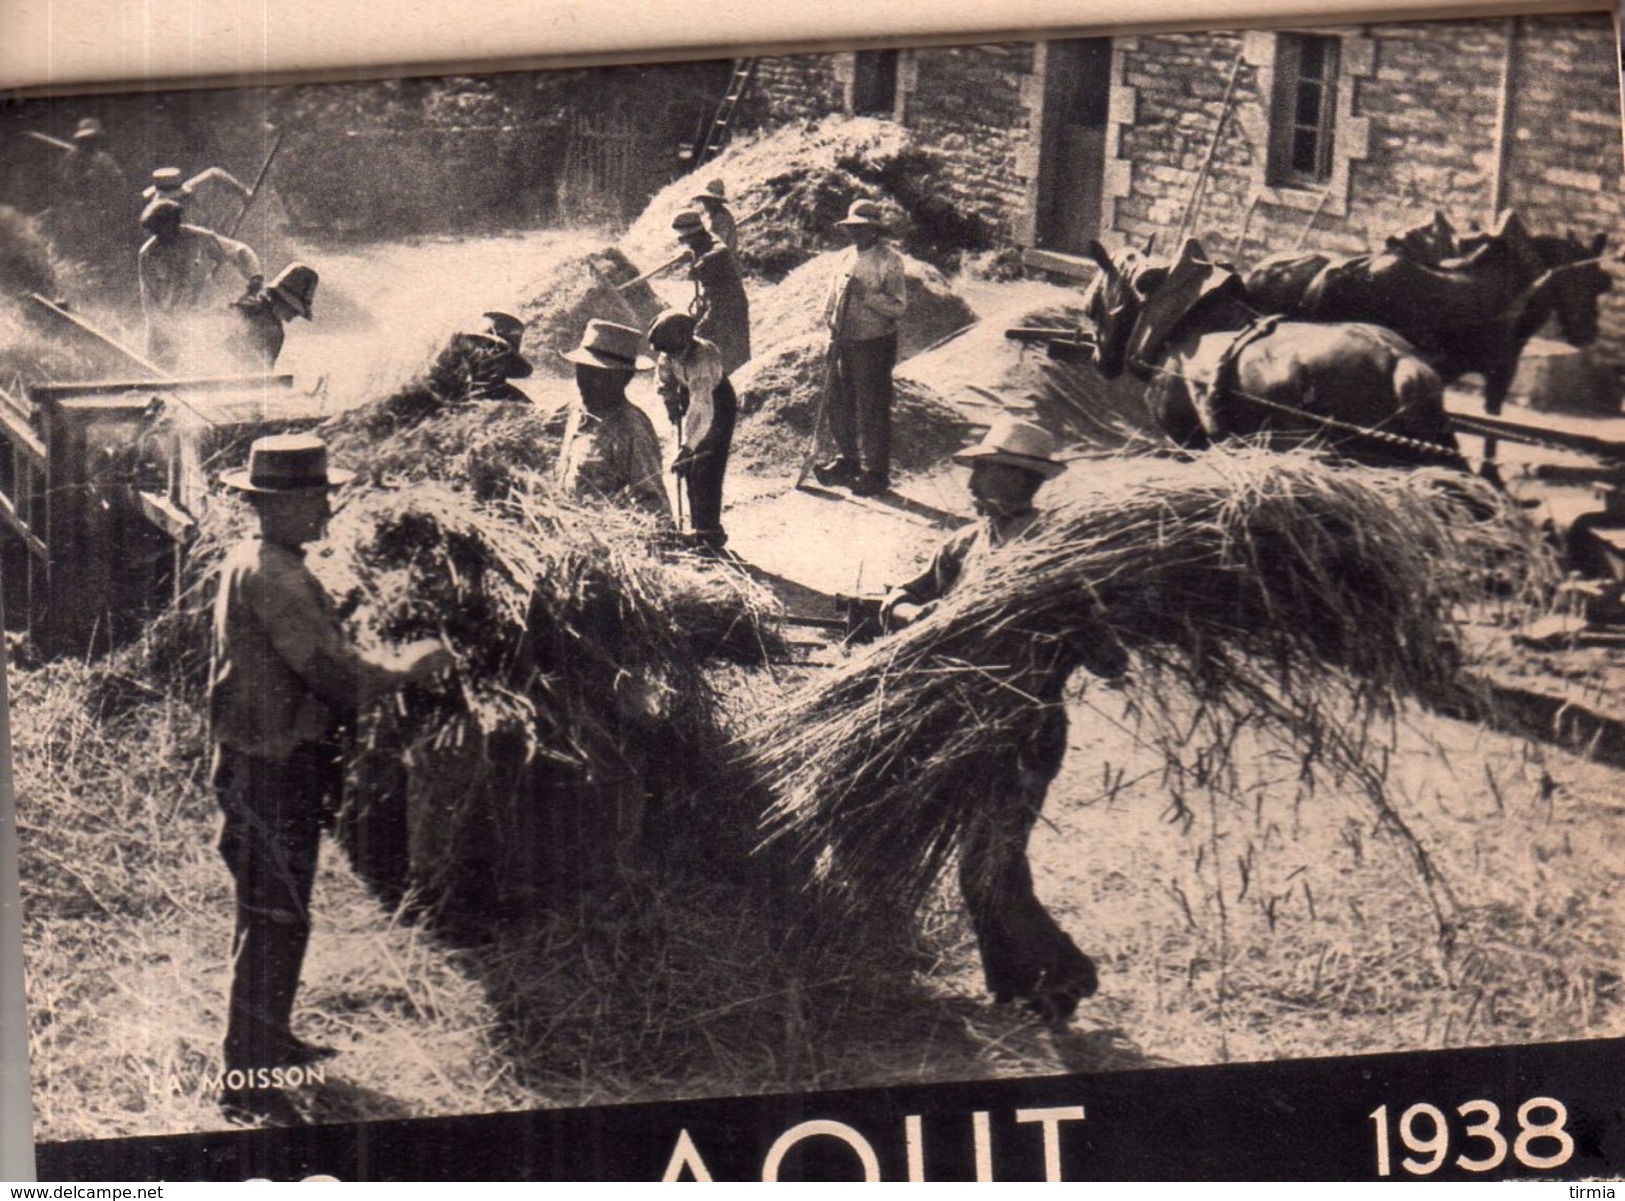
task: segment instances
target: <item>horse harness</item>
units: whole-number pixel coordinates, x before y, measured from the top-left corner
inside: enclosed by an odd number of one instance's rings
[[[1236,383],[1237,363],[1242,352],[1275,331],[1286,318],[1279,313],[1256,318],[1237,332],[1220,356],[1209,389],[1214,396],[1239,399],[1270,412],[1312,423],[1325,431],[1376,443],[1462,467],[1465,461],[1460,451],[1433,443],[1311,412],[1262,397],[1240,388]],[[1152,374],[1177,379],[1189,385],[1201,384],[1197,379],[1136,356],[1135,367]]]

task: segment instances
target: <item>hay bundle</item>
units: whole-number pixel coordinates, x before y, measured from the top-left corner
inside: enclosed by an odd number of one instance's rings
[[[539,372],[568,377],[574,369],[555,352],[575,347],[589,320],[600,319],[646,329],[663,307],[646,282],[624,292],[616,286],[632,281],[640,272],[617,248],[607,247],[594,252],[570,256],[551,264],[547,274],[524,290],[525,299],[518,313],[527,325],[522,347]]]
[[[686,797],[708,772],[722,770],[720,721],[704,664],[718,660],[760,662],[776,644],[770,597],[737,573],[651,556],[652,526],[638,515],[611,508],[584,508],[555,496],[546,481],[532,476],[523,490],[496,507],[432,482],[397,493],[369,493],[350,504],[335,524],[332,556],[313,566],[331,592],[347,597],[359,638],[382,643],[437,636],[452,648],[459,664],[453,687],[415,693],[370,720],[357,772],[364,811],[351,813],[347,841],[370,877],[388,891],[409,883],[425,902],[450,915],[476,916],[529,894],[564,895],[602,869],[628,836],[626,809],[641,806],[643,789]]]
[[[779,474],[798,465],[805,455],[826,390],[827,338],[815,335],[785,344],[752,360],[734,378],[744,419],[737,428],[733,445],[735,460],[747,471]],[[892,459],[897,470],[914,471],[930,468],[963,445],[964,422],[956,412],[931,390],[916,383],[898,381],[892,415]]]
[[[739,231],[740,262],[748,274],[777,282],[819,252],[840,247],[844,241],[835,225],[853,200],[863,197],[885,201],[899,218],[893,231],[905,251],[946,271],[956,268],[963,252],[991,245],[993,232],[958,199],[966,190],[947,160],[913,145],[911,133],[895,122],[868,117],[827,117],[814,124],[785,126],[754,140],[735,142],[701,170],[659,191],[620,243],[630,259],[649,268],[672,254],[671,220],[678,211],[693,206],[692,194],[710,178],[723,179],[736,217],[764,211]]]
[[[799,266],[774,287],[761,291],[753,301],[752,328],[754,344],[767,349],[823,331],[824,305],[834,272],[834,254],[825,254]],[[968,304],[954,293],[942,273],[928,264],[904,255],[908,308],[899,324],[899,359],[905,359],[970,324],[975,318]]]
[[[828,853],[826,878],[846,887],[852,902],[881,917],[917,903],[934,884],[993,787],[1012,770],[1011,750],[1060,699],[1060,685],[1110,637],[1127,649],[1136,667],[1126,688],[1143,730],[1169,758],[1171,780],[1216,783],[1241,727],[1270,729],[1294,749],[1304,771],[1351,772],[1381,805],[1381,752],[1369,737],[1402,697],[1447,695],[1460,659],[1453,621],[1458,606],[1542,583],[1549,559],[1528,523],[1491,491],[1458,475],[1331,468],[1309,457],[1250,452],[1211,453],[1191,465],[1163,465],[1135,489],[1075,486],[1071,498],[957,589],[932,615],[808,690],[748,737],[745,756],[778,790],[768,836],[790,842],[809,865]]]

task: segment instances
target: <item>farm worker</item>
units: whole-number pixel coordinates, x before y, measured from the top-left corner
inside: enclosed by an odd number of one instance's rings
[[[652,369],[655,362],[638,353],[643,337],[637,328],[601,320],[591,320],[576,348],[560,355],[574,365],[580,402],[569,414],[559,465],[560,482],[570,495],[610,499],[651,514],[665,527],[671,524],[670,507],[664,487],[660,445],[651,420],[626,397],[626,389],[636,372]]]
[[[210,734],[215,745],[212,781],[224,818],[219,848],[235,880],[236,916],[231,993],[224,1050],[222,1109],[233,1121],[298,1120],[286,1094],[264,1086],[264,1070],[305,1065],[334,1053],[299,1040],[291,1031],[292,1008],[311,927],[308,910],[323,819],[343,782],[333,738],[343,717],[407,683],[425,683],[451,666],[451,654],[436,640],[412,643],[393,653],[362,654],[346,640],[332,602],[304,562],[304,547],[322,537],[331,513],[329,493],[352,476],[329,468],[325,443],[311,435],[278,435],[254,441],[246,468],[224,474],[221,482],[247,499],[258,519],[258,534],[231,548],[221,566],[214,612],[209,701]]]
[[[687,313],[667,312],[655,321],[649,333],[650,344],[657,352],[657,386],[672,424],[680,430],[680,448],[671,469],[686,488],[694,542],[707,550],[719,550],[728,540],[721,524],[723,483],[737,414],[737,399],[715,344],[695,334],[695,319]]]
[[[737,221],[728,205],[724,180],[714,179],[707,183],[704,190],[696,193],[692,199],[699,207],[711,235],[737,257],[738,251]]]
[[[203,305],[213,272],[220,263],[229,263],[245,279],[249,295],[258,291],[264,280],[258,257],[249,246],[198,226],[183,223],[181,206],[173,200],[154,199],[142,214],[141,226],[150,235],[138,253],[138,273],[143,313],[147,323],[147,353],[173,361],[180,349],[180,325]]]
[[[684,210],[672,222],[679,241],[689,251],[689,276],[695,283],[696,295],[690,311],[697,317],[697,334],[717,345],[722,354],[725,372],[732,374],[751,358],[749,305],[737,260],[731,249],[717,243],[698,211]]]
[[[969,832],[966,838],[986,844],[962,848],[961,864],[983,866],[984,870],[961,869],[961,884],[976,930],[990,990],[1001,1003],[1032,992],[1041,981],[1023,976],[1034,971],[1032,964],[1016,965],[998,952],[1015,941],[1057,956],[1044,970],[1061,994],[1050,1017],[1067,1017],[1078,999],[1096,991],[1096,968],[1057,926],[1047,938],[1034,938],[1034,909],[1022,906],[1028,900],[1036,906],[1025,848],[1052,781],[1061,769],[1069,737],[1063,694],[1074,662],[1107,679],[1119,678],[1127,669],[1127,656],[1120,644],[1101,626],[1092,626],[1087,641],[1068,640],[1063,653],[1057,639],[1034,637],[1030,677],[1022,687],[1034,700],[1029,728],[1013,740],[1010,759],[987,767],[993,786],[1019,793],[1023,804],[999,807],[1011,816],[1008,824]],[[971,466],[969,488],[979,520],[947,538],[923,572],[889,592],[881,606],[882,628],[895,631],[928,617],[959,584],[985,570],[999,570],[997,552],[1022,538],[1041,516],[1032,501],[1041,485],[1064,471],[1049,434],[1035,424],[1001,416],[978,445],[954,455],[954,461]]]
[[[436,391],[445,397],[465,400],[531,402],[530,395],[509,381],[530,377],[533,365],[519,350],[525,325],[519,319],[507,313],[489,312],[483,314],[484,324],[481,328],[456,333],[431,367],[430,376]]]
[[[897,358],[898,321],[908,305],[903,258],[884,242],[883,214],[879,205],[866,199],[853,202],[846,217],[837,223],[853,243],[838,256],[823,316],[830,335],[825,416],[817,435],[827,445],[833,443],[834,456],[814,468],[819,483],[849,485],[854,496],[880,496],[890,488],[890,445],[893,392],[892,372]]]
[[[79,120],[70,148],[55,165],[53,176],[54,192],[50,223],[50,234],[64,253],[89,262],[100,262],[117,253],[122,238],[119,223],[108,221],[108,213],[117,212],[128,186],[124,173],[106,147],[103,127],[96,118],[88,117]]]
[[[306,264],[296,262],[288,265],[262,290],[250,285],[248,291],[232,304],[241,316],[243,326],[234,349],[245,363],[266,370],[273,369],[284,343],[286,323],[296,318],[313,320],[313,300],[319,280],[318,273]]]

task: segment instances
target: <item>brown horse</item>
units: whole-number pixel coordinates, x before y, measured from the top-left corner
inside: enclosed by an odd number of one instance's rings
[[[1085,300],[1086,314],[1096,327],[1095,364],[1108,380],[1128,371],[1147,382],[1145,399],[1152,416],[1175,442],[1195,450],[1224,438],[1266,435],[1276,444],[1315,442],[1362,461],[1397,464],[1446,463],[1463,465],[1444,411],[1440,378],[1397,333],[1369,323],[1320,324],[1261,318],[1248,304],[1239,275],[1207,259],[1199,244],[1190,240],[1172,264],[1155,261],[1132,249],[1114,256],[1096,241],[1088,248],[1100,271]]]
[[[1589,346],[1598,336],[1598,302],[1613,284],[1600,259],[1607,242],[1603,233],[1586,243],[1573,236],[1531,236],[1515,214],[1508,214],[1489,232],[1467,236],[1441,258],[1439,232],[1454,236],[1442,218],[1436,218],[1432,239],[1417,238],[1418,230],[1393,240],[1385,252],[1337,259],[1324,255],[1271,256],[1252,268],[1245,281],[1250,303],[1259,310],[1311,321],[1380,323],[1414,345],[1447,382],[1475,372],[1483,377],[1486,411],[1500,412],[1525,345],[1553,315],[1565,340],[1578,347]]]

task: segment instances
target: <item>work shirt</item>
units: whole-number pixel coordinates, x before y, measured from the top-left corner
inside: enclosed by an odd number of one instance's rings
[[[149,237],[139,252],[139,275],[142,306],[149,319],[156,313],[173,313],[198,306],[203,299],[205,288],[218,264],[229,263],[245,280],[262,274],[260,262],[251,247],[198,226],[183,223],[176,238],[164,243],[155,236]]]
[[[579,404],[571,409],[558,468],[562,488],[572,496],[601,498],[631,505],[670,523],[670,507],[664,487],[660,445],[652,423],[641,410],[626,400],[595,414]]]
[[[682,422],[682,445],[692,453],[700,450],[716,424],[715,392],[725,375],[720,351],[714,343],[695,336],[689,349],[680,358],[661,351],[657,359],[657,390],[666,402],[668,412],[678,414]]]
[[[860,252],[854,244],[838,254],[823,319],[832,337],[838,341],[867,341],[897,334],[899,319],[907,308],[907,295],[904,265],[901,254],[882,242]]]
[[[731,374],[751,359],[749,303],[736,257],[726,246],[718,245],[691,261],[689,275],[696,285],[696,295],[693,310],[696,320],[696,333],[715,344],[721,352],[725,374]]]
[[[916,577],[896,587],[887,599],[887,608],[898,602],[922,604],[945,597],[960,580],[981,570],[990,552],[1022,536],[1038,518],[1038,510],[1030,509],[1023,513],[998,518],[983,517],[953,534],[940,546],[927,567]]]
[[[393,673],[359,654],[345,637],[331,599],[305,564],[302,552],[254,538],[233,548],[222,563],[215,605],[209,703],[211,734],[216,742],[255,759],[282,761],[303,744],[318,743],[330,736],[341,713],[358,708],[387,688]]]
[[[737,222],[729,208],[725,205],[705,206],[703,218],[707,228],[716,239],[737,256],[738,250]]]

